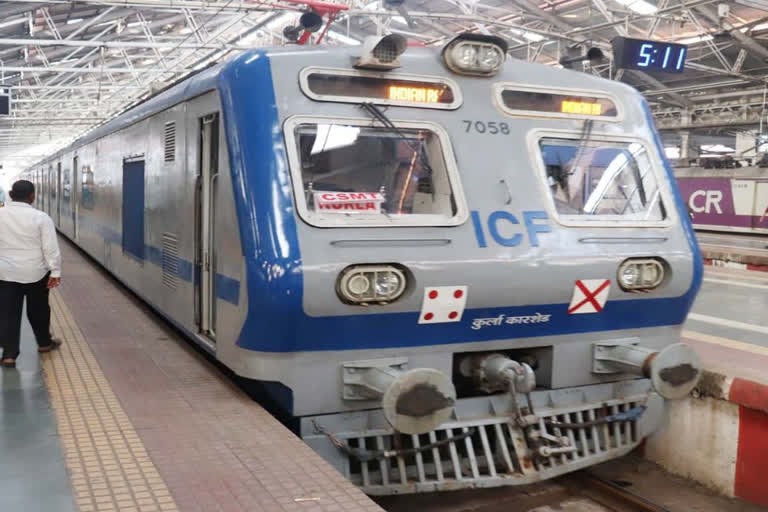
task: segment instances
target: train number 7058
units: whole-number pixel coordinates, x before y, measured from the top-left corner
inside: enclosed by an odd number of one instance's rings
[[[491,135],[499,134],[508,135],[510,132],[509,124],[505,122],[497,122],[491,121],[487,122],[481,121],[463,120],[465,129],[465,133],[475,132],[479,134],[493,134]]]

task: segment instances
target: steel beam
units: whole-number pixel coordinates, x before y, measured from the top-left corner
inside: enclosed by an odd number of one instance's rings
[[[75,84],[69,85],[8,85],[4,86],[0,83],[0,88],[6,87],[12,90],[23,90],[36,91],[40,90],[63,91],[71,90],[80,91],[87,91],[94,92],[101,91],[124,90],[132,90],[143,89],[143,87],[130,85],[79,85]]]
[[[111,6],[156,9],[175,12],[181,12],[185,9],[198,12],[231,12],[254,11],[265,11],[274,10],[273,4],[265,6],[261,3],[241,0],[232,0],[223,5],[218,5],[214,2],[203,0],[186,0],[182,1],[174,0],[77,0],[77,4],[100,6],[98,7]],[[58,4],[67,5],[72,5],[72,0],[47,0],[43,5],[50,6]],[[32,4],[37,5],[41,3],[37,0],[3,0],[7,3]],[[285,9],[297,10],[297,8],[286,4]]]
[[[73,67],[53,65],[49,67],[43,66],[12,66],[0,65],[0,71],[11,72],[49,73],[51,72],[60,73],[132,73],[136,72],[143,73],[153,71],[153,68],[133,68],[135,69],[120,67]],[[179,69],[179,72],[184,71]]]
[[[707,18],[716,26],[721,27],[729,33],[730,35],[740,46],[754,55],[764,60],[768,60],[768,49],[760,44],[749,36],[743,33],[737,28],[724,19],[721,19],[715,11],[710,6],[700,6],[696,9],[703,14]]]
[[[10,38],[0,38],[0,45],[6,45],[25,46],[29,45],[42,46],[63,46],[74,47],[134,49],[160,49],[164,50],[187,49],[247,49],[251,46],[246,46],[215,44],[178,43],[168,42],[130,41],[107,41],[38,39]]]

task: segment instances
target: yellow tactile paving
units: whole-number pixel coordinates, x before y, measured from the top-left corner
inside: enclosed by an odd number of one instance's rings
[[[58,429],[72,481],[74,496],[80,512],[174,512],[178,509],[166,486],[148,455],[130,420],[123,410],[60,294],[55,290],[51,295],[53,335],[64,342],[60,350],[42,356],[43,373],[57,420]]]

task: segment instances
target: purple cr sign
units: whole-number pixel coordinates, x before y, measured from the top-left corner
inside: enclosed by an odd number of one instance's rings
[[[692,217],[693,224],[697,226],[702,225],[735,227],[740,228],[767,228],[766,208],[768,204],[768,181],[757,179],[706,178],[678,178],[677,183],[682,197]]]

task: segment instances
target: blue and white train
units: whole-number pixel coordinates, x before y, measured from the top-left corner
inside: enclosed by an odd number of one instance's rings
[[[696,384],[701,370],[695,353],[679,342],[682,324],[699,289],[702,271],[699,249],[643,97],[629,86],[581,73],[507,59],[504,40],[464,33],[439,50],[410,47],[392,34],[355,48],[298,47],[254,50],[197,73],[102,126],[26,171],[39,188],[37,206],[51,214],[60,231],[219,361],[255,384],[297,422],[297,434],[370,495],[531,483],[626,454],[658,426],[666,399],[684,397]]]

